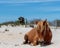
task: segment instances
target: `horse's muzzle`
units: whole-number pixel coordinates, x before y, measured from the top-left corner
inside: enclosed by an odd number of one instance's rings
[[[44,46],[44,41],[40,41],[39,44],[42,46]]]

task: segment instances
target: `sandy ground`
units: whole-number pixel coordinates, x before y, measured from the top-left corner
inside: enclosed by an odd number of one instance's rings
[[[51,28],[53,36],[52,40],[52,44],[47,46],[43,46],[41,47],[40,45],[34,46],[32,46],[28,44],[24,45],[22,44],[24,40],[24,38],[23,38],[25,33],[31,30],[33,28],[27,27],[28,28],[18,26],[14,27],[8,26],[3,26],[1,27],[0,28],[0,48],[60,48],[60,28],[56,29],[53,29]],[[6,30],[7,28],[7,32]]]

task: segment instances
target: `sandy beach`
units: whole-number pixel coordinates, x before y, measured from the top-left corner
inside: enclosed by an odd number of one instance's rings
[[[53,36],[52,40],[52,44],[47,46],[43,46],[41,47],[40,45],[34,46],[30,46],[32,45],[26,44],[27,45],[22,44],[24,40],[24,34],[32,29],[31,27],[25,27],[27,28],[20,26],[13,26],[15,27],[9,26],[1,26],[0,29],[0,48],[59,48],[60,46],[60,28],[54,29],[55,28],[51,28]]]

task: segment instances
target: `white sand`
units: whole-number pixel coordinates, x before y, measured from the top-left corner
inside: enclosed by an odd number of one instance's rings
[[[35,46],[27,45],[29,44],[24,45],[22,44],[24,40],[23,38],[25,33],[32,29],[33,28],[27,28],[18,26],[14,27],[8,26],[2,26],[0,29],[0,48],[60,48],[60,28],[56,29],[51,29],[52,31],[53,36],[52,40],[52,44],[47,46],[42,46],[42,47],[39,45]],[[9,30],[10,31],[5,31],[5,29]]]

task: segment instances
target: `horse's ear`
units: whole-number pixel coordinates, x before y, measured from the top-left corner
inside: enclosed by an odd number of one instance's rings
[[[44,26],[47,21],[47,18],[46,20],[44,20],[43,24]]]

